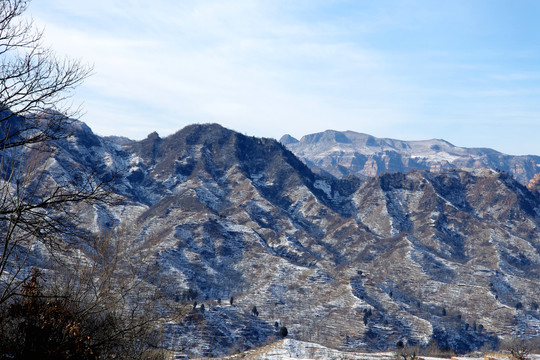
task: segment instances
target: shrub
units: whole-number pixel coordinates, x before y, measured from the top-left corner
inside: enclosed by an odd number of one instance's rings
[[[9,305],[3,307],[1,315],[0,330],[0,349],[3,356],[18,359],[70,359],[76,357],[80,359],[97,359],[100,352],[86,328],[81,324],[76,312],[71,309],[69,302],[64,299],[50,298],[43,296],[40,281],[41,273],[35,269],[30,278],[24,283],[22,294],[14,299]]]
[[[35,268],[22,286],[22,292],[11,297],[10,301],[0,304],[0,358],[58,360],[69,359],[142,359],[150,355],[155,356],[156,342],[159,338],[156,332],[156,323],[147,310],[138,312],[133,309],[126,309],[126,304],[122,302],[108,301],[119,295],[110,290],[103,296],[91,299],[87,296],[79,297],[86,292],[85,285],[91,286],[97,283],[88,284],[80,283],[78,288],[79,292],[68,291],[62,292],[53,285],[44,286],[45,280],[41,272]],[[141,302],[140,307],[146,306]]]
[[[398,348],[396,352],[396,357],[401,360],[416,360],[419,354],[420,350],[421,349],[417,346],[406,346],[399,348]]]

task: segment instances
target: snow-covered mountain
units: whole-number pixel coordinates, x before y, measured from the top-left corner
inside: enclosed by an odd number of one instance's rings
[[[121,200],[81,211],[81,223],[93,232],[125,224],[125,240],[134,254],[145,254],[145,262],[135,265],[153,272],[146,280],[172,302],[198,302],[183,320],[166,324],[172,341],[199,355],[221,355],[276,340],[279,327],[287,326],[289,337],[340,349],[388,349],[399,341],[427,344],[430,340],[462,352],[497,342],[502,337],[519,335],[525,337],[540,336],[540,194],[527,189],[507,173],[484,168],[467,171],[459,169],[383,174],[363,180],[356,178],[341,179],[314,172],[281,143],[271,139],[248,137],[215,124],[191,125],[164,139],[154,132],[142,141],[98,137],[83,123],[75,123],[72,137],[57,143],[57,151],[48,171],[56,180],[79,169],[91,169],[104,179],[116,174],[109,186]],[[430,149],[435,153],[453,154],[459,150],[444,142],[412,143],[385,141],[384,148]],[[333,132],[335,144],[347,143],[341,133]],[[366,148],[373,148],[379,139],[365,140]]]
[[[366,176],[375,176],[385,172],[407,172],[414,170],[442,171],[454,168],[470,169],[485,167],[508,172],[524,185],[536,174],[540,172],[540,156],[514,156],[501,153],[491,149],[481,148],[464,148],[455,146],[443,140],[436,139],[421,141],[405,141],[383,138],[378,138],[365,134],[349,131],[342,132],[330,130],[324,132],[307,135],[298,140],[289,135],[285,135],[279,140],[296,155],[312,167],[319,168],[339,178],[349,175]]]

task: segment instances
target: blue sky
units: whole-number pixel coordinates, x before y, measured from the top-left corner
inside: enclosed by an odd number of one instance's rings
[[[103,135],[121,135],[140,140],[154,130],[164,137],[191,123],[215,122],[245,134],[278,138],[286,132],[296,137],[328,129],[359,131],[377,136],[409,140],[443,138],[458,146],[489,147],[510,154],[540,154],[540,21],[540,0],[460,0],[444,1],[422,0],[295,0],[223,0],[219,1],[163,0],[33,0],[27,12],[45,32],[45,42],[59,54],[81,59],[94,66],[94,74],[76,92],[75,101],[83,103],[85,114],[82,118],[96,133]]]

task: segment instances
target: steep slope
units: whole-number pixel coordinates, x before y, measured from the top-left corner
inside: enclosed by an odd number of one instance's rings
[[[510,173],[521,183],[526,184],[536,173],[540,172],[540,156],[514,156],[503,154],[491,149],[457,147],[443,140],[407,141],[374,137],[369,135],[350,131],[341,132],[332,130],[303,136],[299,141],[288,135],[283,136],[280,141],[299,157],[311,166],[324,170],[339,178],[352,174],[360,176],[374,176],[386,172],[408,172],[414,169],[436,171],[442,171],[454,168],[473,168],[488,167]]]
[[[275,339],[280,326],[287,326],[290,337],[342,349],[386,349],[401,341],[425,344],[433,339],[443,346],[465,351],[498,341],[502,337],[519,335],[528,337],[540,335],[539,291],[540,287],[540,197],[504,173],[483,168],[472,171],[454,170],[436,172],[422,171],[379,175],[363,181],[356,179],[339,180],[314,173],[279,142],[269,139],[248,137],[214,124],[189,126],[164,139],[152,133],[143,141],[115,143],[98,137],[82,124],[69,140],[59,143],[55,162],[49,171],[60,179],[63,171],[92,166],[101,177],[112,172],[121,173],[109,184],[121,200],[111,206],[94,207],[82,214],[89,229],[110,228],[122,223],[135,262],[142,257],[150,260],[136,264],[146,276],[145,280],[172,302],[197,302],[182,321],[169,322],[167,327],[171,342],[202,356],[216,355],[256,346]]]

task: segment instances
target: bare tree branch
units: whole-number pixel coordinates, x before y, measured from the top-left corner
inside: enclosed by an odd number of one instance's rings
[[[28,0],[0,0],[0,247],[0,304],[8,300],[23,283],[27,275],[23,271],[34,247],[43,247],[49,250],[59,249],[71,238],[79,234],[78,217],[69,210],[72,206],[80,204],[91,204],[97,201],[107,201],[106,180],[99,179],[92,169],[81,169],[69,178],[60,181],[51,177],[47,170],[54,156],[55,142],[70,135],[71,118],[78,113],[79,109],[71,107],[66,100],[70,98],[73,89],[89,76],[91,69],[77,60],[61,59],[41,44],[42,34],[31,21],[21,18],[28,5]]]

